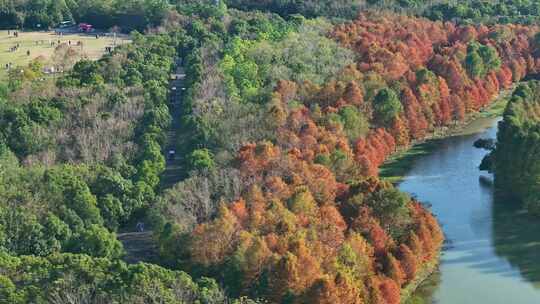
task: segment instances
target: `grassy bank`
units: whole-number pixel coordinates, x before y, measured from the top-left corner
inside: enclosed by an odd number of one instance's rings
[[[396,153],[380,167],[379,172],[379,176],[384,179],[393,183],[399,183],[404,177],[406,173],[410,171],[416,159],[420,156],[428,154],[436,147],[435,141],[430,140],[415,145],[410,148]]]
[[[383,179],[395,183],[399,183],[410,170],[419,156],[425,155],[431,153],[438,145],[438,140],[454,136],[473,134],[486,128],[493,124],[493,119],[502,115],[506,106],[508,99],[513,91],[514,87],[501,92],[494,102],[491,103],[489,107],[479,112],[471,113],[464,122],[450,126],[436,129],[432,134],[421,141],[410,146],[399,150],[390,157],[379,169],[379,176]]]
[[[430,278],[433,273],[437,271],[439,265],[440,257],[438,257],[431,262],[426,264],[425,264],[423,268],[419,270],[417,274],[415,279],[405,286],[401,291],[401,302],[405,304],[417,304],[422,303],[414,295],[415,291],[425,282]]]

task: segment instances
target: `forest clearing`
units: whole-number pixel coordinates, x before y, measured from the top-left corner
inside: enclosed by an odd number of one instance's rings
[[[5,78],[8,70],[5,65],[11,63],[12,68],[19,66],[25,66],[33,60],[40,57],[46,61],[52,61],[55,50],[59,44],[66,44],[76,52],[79,60],[86,58],[94,60],[100,58],[106,51],[106,47],[128,43],[131,40],[125,35],[117,35],[116,39],[113,35],[101,36],[97,39],[95,34],[77,33],[66,33],[58,36],[54,31],[40,31],[18,32],[18,37],[14,36],[14,30],[4,30],[0,30],[0,78]],[[14,51],[9,50],[15,47],[20,46]]]

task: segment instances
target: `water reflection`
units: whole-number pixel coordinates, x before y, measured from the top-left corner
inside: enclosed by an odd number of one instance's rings
[[[536,288],[540,288],[540,219],[527,215],[521,206],[514,202],[510,202],[503,198],[496,198],[493,204],[493,242],[495,246],[495,251],[497,255],[506,259],[514,266],[519,269],[519,273],[522,278],[532,283]],[[500,275],[513,275],[503,273]]]

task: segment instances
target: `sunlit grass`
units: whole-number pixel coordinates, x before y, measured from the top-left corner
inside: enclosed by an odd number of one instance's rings
[[[436,143],[432,141],[427,141],[427,142],[415,145],[409,149],[403,151],[394,155],[380,167],[379,175],[382,178],[393,183],[396,183],[402,180],[407,172],[412,168],[416,159],[420,156],[428,154],[436,147]]]
[[[112,37],[101,37],[97,39],[92,35],[78,33],[70,34],[65,34],[61,36],[55,35],[55,33],[50,31],[36,32],[20,32],[18,37],[13,37],[13,30],[9,36],[7,30],[0,31],[0,79],[6,77],[7,73],[6,68],[6,64],[12,63],[13,67],[18,66],[25,66],[32,60],[41,56],[46,60],[50,60],[58,43],[67,43],[71,40],[71,46],[79,52],[81,58],[96,59],[102,56],[107,46],[112,46],[115,39]],[[117,45],[129,42],[127,38],[123,36],[116,39]],[[10,52],[8,49],[20,43],[19,49],[15,52]],[[82,47],[77,45],[78,40],[82,42]],[[55,42],[55,46],[51,46],[51,42]],[[27,55],[27,51],[30,51],[30,55]]]

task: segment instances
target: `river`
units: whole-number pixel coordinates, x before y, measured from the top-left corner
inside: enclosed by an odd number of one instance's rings
[[[414,295],[411,303],[466,304],[503,304],[540,303],[540,221],[529,217],[515,204],[496,199],[493,188],[487,183],[478,180],[481,175],[491,178],[489,174],[480,172],[477,168],[486,151],[473,148],[473,142],[477,139],[483,137],[495,138],[497,120],[485,118],[477,121],[462,134],[437,141],[437,147],[429,154],[418,157],[403,181],[399,185],[400,189],[413,195],[423,202],[430,204],[432,212],[436,215],[445,233],[447,239],[441,261],[440,270],[424,283]]]

